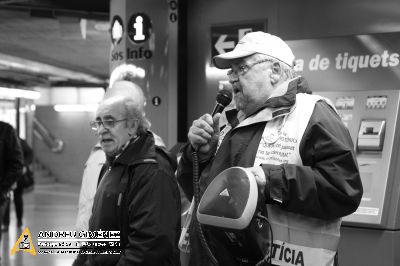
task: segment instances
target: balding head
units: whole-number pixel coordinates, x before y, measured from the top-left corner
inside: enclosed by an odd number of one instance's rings
[[[103,99],[105,100],[111,98],[115,96],[120,96],[127,97],[133,100],[138,109],[142,110],[142,114],[139,125],[139,134],[144,132],[149,129],[151,125],[150,121],[146,118],[144,108],[146,105],[146,99],[144,95],[143,91],[140,86],[139,86],[132,81],[124,78],[128,77],[127,73],[123,73],[124,75],[121,74],[121,80],[114,80],[110,85],[111,87],[107,89]],[[165,147],[165,143],[163,141],[160,136],[152,132],[154,136],[155,140],[155,144],[158,146]]]
[[[141,134],[145,132],[146,130],[150,128],[150,121],[146,117],[144,108],[146,104],[146,100],[144,94],[142,90],[139,86],[129,81],[119,80],[114,82],[112,86],[107,90],[102,101],[106,101],[110,99],[118,99],[121,97],[125,99],[124,102],[128,99],[133,103],[134,108],[139,120],[139,133]]]
[[[105,99],[115,96],[125,96],[130,98],[134,100],[137,105],[142,109],[144,110],[144,106],[146,105],[146,99],[142,90],[138,85],[129,81],[119,80],[114,82],[112,86],[107,90],[104,96],[104,100]]]

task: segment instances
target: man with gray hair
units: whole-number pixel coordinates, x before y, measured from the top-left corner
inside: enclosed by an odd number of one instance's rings
[[[205,114],[193,122],[188,133],[189,142],[184,149],[178,168],[178,180],[189,198],[193,198],[193,171],[191,153],[197,150],[200,173],[200,196],[217,175],[226,169],[237,166],[245,168],[253,174],[257,181],[260,192],[265,201],[260,204],[266,208],[264,214],[268,219],[269,225],[257,215],[256,222],[250,224],[254,239],[250,239],[257,248],[251,250],[233,233],[216,226],[203,226],[203,231],[211,253],[206,251],[202,235],[198,229],[190,231],[191,254],[190,265],[304,265],[311,266],[334,265],[340,236],[341,218],[354,212],[359,205],[363,191],[361,180],[350,134],[333,107],[328,100],[316,95],[312,95],[304,78],[300,77],[293,69],[294,56],[289,46],[279,37],[263,32],[252,32],[245,35],[232,51],[213,57],[213,63],[217,68],[228,69],[227,75],[233,88],[233,98],[236,108],[225,113],[228,121],[225,125],[219,124],[220,114],[215,115]],[[268,235],[271,239],[265,239],[261,231],[270,226],[273,234]]]
[[[101,148],[100,143],[96,143],[92,149],[88,158],[85,164],[79,197],[79,202],[76,223],[76,230],[88,230],[88,223],[92,212],[92,208],[94,197],[97,187],[100,171],[106,160],[105,155]],[[111,86],[106,92],[103,98],[105,99],[119,95],[130,97],[135,101],[141,110],[144,110],[146,100],[142,89],[136,84],[130,81],[125,81],[124,79],[119,81],[118,86]],[[161,149],[167,153],[165,144],[161,137],[153,132],[156,146],[160,151]],[[143,113],[145,123],[150,127],[150,121],[145,117],[145,113]],[[176,167],[176,161],[171,159],[171,164],[175,170]],[[77,261],[74,266],[80,265]],[[113,83],[117,81],[114,79]],[[120,78],[126,77],[125,75]]]
[[[150,125],[145,115],[144,108],[144,97],[132,97],[132,94],[114,93],[119,90],[123,92],[126,85],[140,95],[140,90],[135,89],[134,84],[127,81],[116,81],[113,85],[113,93],[106,94],[96,113],[96,120],[91,123],[91,128],[96,132],[101,148],[105,153],[107,160],[101,171],[99,183],[94,200],[92,214],[89,223],[89,231],[120,231],[121,254],[89,254],[83,265],[179,265],[179,253],[177,247],[180,229],[180,196],[172,165],[169,160],[175,160],[155,146],[153,134],[149,130]],[[101,251],[100,247],[93,252]]]

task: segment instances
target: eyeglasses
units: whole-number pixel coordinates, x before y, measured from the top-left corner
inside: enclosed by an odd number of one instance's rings
[[[116,125],[115,124],[119,122],[128,120],[126,117],[125,119],[117,120],[112,120],[96,121],[91,121],[89,124],[92,130],[97,131],[100,127],[102,125],[106,128],[112,128]]]
[[[230,69],[227,73],[228,77],[230,78],[234,78],[234,74],[236,76],[241,76],[245,74],[254,66],[261,63],[268,62],[273,62],[273,60],[271,59],[263,59],[254,62],[250,64],[246,64],[240,65],[238,66],[237,70]]]

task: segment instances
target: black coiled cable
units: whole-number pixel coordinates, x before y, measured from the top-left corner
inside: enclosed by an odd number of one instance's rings
[[[197,150],[196,150],[192,152],[193,170],[193,178],[194,200],[194,210],[193,214],[196,215],[198,206],[199,204],[200,189],[199,182],[199,167]],[[217,260],[212,253],[212,252],[209,247],[205,238],[201,225],[198,221],[197,218],[194,218],[195,224],[196,225],[201,244],[206,251],[209,257],[214,265],[217,266],[219,265]]]
[[[199,180],[199,167],[197,150],[192,152],[193,170],[193,178],[194,200],[194,215],[196,215],[199,202],[200,191]],[[210,249],[205,238],[201,225],[195,217],[194,220],[197,230],[198,234],[201,244],[206,251],[213,264],[216,266],[220,265]],[[254,266],[260,266],[264,264],[271,265],[272,253],[273,235],[272,228],[270,224],[268,219],[264,216],[260,214],[257,214],[257,217],[265,221],[269,227],[270,233],[270,246],[266,253],[265,257]]]
[[[267,224],[269,228],[270,232],[270,239],[269,250],[266,251],[266,254],[264,258],[255,265],[255,266],[259,266],[264,265],[265,262],[267,266],[268,265],[271,265],[272,261],[272,253],[273,237],[273,233],[271,225],[268,219],[264,216],[259,213],[258,212],[257,217],[265,221]]]

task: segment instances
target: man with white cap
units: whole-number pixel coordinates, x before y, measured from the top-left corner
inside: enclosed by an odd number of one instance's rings
[[[214,258],[201,246],[197,230],[193,230],[190,236],[191,246],[191,254],[190,265],[214,265],[216,260],[219,265],[259,265],[262,260],[267,265],[305,265],[310,266],[337,265],[337,251],[340,235],[341,218],[354,212],[358,207],[363,193],[363,189],[350,135],[334,108],[327,99],[316,95],[312,95],[306,81],[293,70],[294,56],[289,46],[279,37],[263,32],[251,32],[244,36],[232,51],[213,57],[213,63],[217,68],[229,69],[227,74],[233,89],[233,98],[236,108],[225,113],[229,123],[223,125],[219,123],[219,113],[213,117],[208,113],[193,122],[188,133],[189,142],[183,151],[178,170],[178,180],[189,198],[193,197],[192,178],[192,162],[191,153],[196,150],[198,154],[200,165],[200,196],[217,175],[227,168],[238,166],[246,168],[253,173],[264,197],[268,218],[273,234],[272,244],[262,257],[255,259],[244,258],[240,251],[246,247],[238,244],[236,249],[229,248],[241,241],[233,238],[221,228],[209,226],[203,226],[204,235]],[[259,243],[265,242],[253,239]]]

